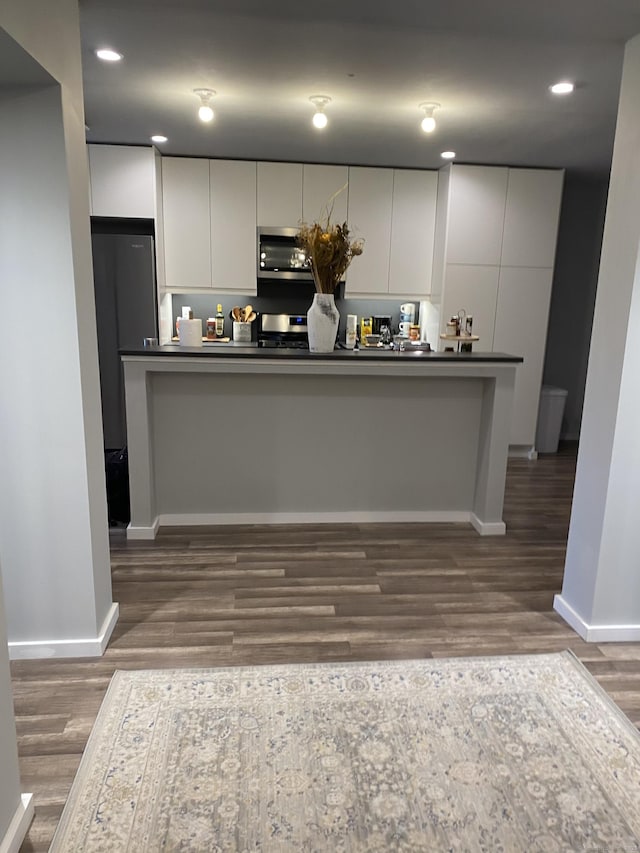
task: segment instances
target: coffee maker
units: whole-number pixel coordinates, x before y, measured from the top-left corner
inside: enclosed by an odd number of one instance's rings
[[[372,334],[381,334],[381,330],[385,325],[390,331],[391,327],[391,315],[374,315],[372,318]]]

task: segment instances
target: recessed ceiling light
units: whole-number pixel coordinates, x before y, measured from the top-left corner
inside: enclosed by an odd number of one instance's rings
[[[111,62],[115,62],[120,61],[123,57],[123,55],[111,49],[107,48],[102,48],[95,51],[97,57],[104,61]]]
[[[551,92],[558,95],[563,94],[568,94],[574,91],[574,84],[568,81],[561,81],[549,87]]]
[[[444,159],[454,159],[456,156],[456,152],[452,151],[443,151],[440,156]]]
[[[165,143],[169,140],[166,136],[162,135],[155,135],[151,136],[151,141],[155,143]]]

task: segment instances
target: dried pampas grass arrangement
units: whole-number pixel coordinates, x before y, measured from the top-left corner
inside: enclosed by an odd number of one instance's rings
[[[297,237],[298,245],[305,253],[308,259],[318,293],[333,294],[354,257],[362,254],[364,241],[360,239],[352,240],[346,221],[342,224],[331,224],[332,203],[337,193],[330,200],[331,208],[325,220],[309,224],[301,223]],[[346,186],[337,192],[342,192]]]

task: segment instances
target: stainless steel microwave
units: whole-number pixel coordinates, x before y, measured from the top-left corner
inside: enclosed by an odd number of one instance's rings
[[[297,244],[297,235],[298,229],[294,227],[266,227],[262,226],[257,228],[257,277],[262,279],[307,280],[311,279],[311,272],[306,254]]]

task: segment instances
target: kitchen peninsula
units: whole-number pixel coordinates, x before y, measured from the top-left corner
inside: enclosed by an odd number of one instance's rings
[[[426,353],[377,350],[343,351],[321,354],[237,347],[185,348],[162,346],[155,348],[123,351],[132,518],[126,534],[133,539],[154,539],[159,526],[254,523],[395,522],[470,522],[483,536],[505,533],[502,511],[515,373],[521,358],[498,353]]]

